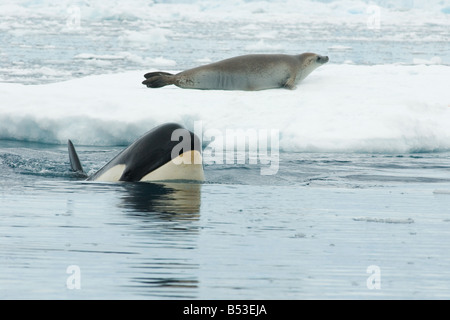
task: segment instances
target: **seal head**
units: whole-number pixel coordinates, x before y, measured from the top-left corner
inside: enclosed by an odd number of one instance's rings
[[[298,83],[304,79],[313,71],[317,68],[324,64],[325,64],[329,61],[329,57],[327,56],[323,56],[313,53],[303,53],[298,56],[299,59],[301,64],[301,67],[296,79],[295,82]]]

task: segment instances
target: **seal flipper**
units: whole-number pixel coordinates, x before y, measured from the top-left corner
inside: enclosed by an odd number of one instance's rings
[[[173,74],[166,72],[159,71],[157,72],[150,72],[145,74],[144,77],[147,79],[152,78],[150,77],[165,75],[171,75],[169,76],[173,75]]]
[[[144,75],[146,79],[141,83],[148,87],[155,88],[159,88],[167,85],[174,84],[173,78],[173,74],[165,72],[151,72]]]
[[[284,87],[288,89],[293,90],[296,88],[295,80],[296,78],[295,73],[294,75],[287,79],[286,84],[285,82]]]
[[[68,139],[68,144],[69,158],[71,166],[72,171],[87,177],[87,175],[84,171],[74,146],[70,139],[69,141]]]

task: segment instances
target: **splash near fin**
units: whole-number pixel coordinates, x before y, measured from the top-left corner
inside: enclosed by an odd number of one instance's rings
[[[70,139],[69,141],[68,139],[68,144],[69,158],[72,171],[83,175],[86,176],[86,175],[83,169],[80,161],[74,146]]]

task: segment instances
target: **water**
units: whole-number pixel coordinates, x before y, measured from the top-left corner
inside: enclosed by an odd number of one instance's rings
[[[290,2],[290,7],[276,2],[237,1],[230,4],[175,2],[150,4],[130,1],[105,5],[95,1],[67,1],[55,6],[21,1],[1,4],[0,63],[1,74],[0,93],[0,297],[4,299],[352,299],[448,299],[450,295],[450,168],[449,95],[446,83],[450,53],[447,3],[376,1],[382,7],[380,30],[367,29],[367,2],[318,1]],[[92,174],[137,137],[159,123],[173,120],[193,129],[200,120],[204,129],[277,129],[280,133],[280,153],[277,174],[261,175],[262,164],[205,164],[205,183],[88,183],[70,171],[66,143],[70,137],[75,143],[85,170]],[[317,70],[296,91],[270,90],[262,92],[202,92],[169,88],[154,92],[140,86],[142,74],[153,69],[179,70],[210,61],[255,51],[293,53],[310,50],[330,56],[332,63]]]
[[[280,175],[267,179],[259,175],[259,170],[250,166],[205,166],[207,182],[203,184],[189,183],[156,184],[144,183],[90,183],[82,181],[68,170],[68,162],[65,147],[56,146],[2,142],[0,149],[2,176],[1,276],[2,298],[99,299],[212,299],[387,298],[449,298],[449,246],[450,158],[448,153],[395,155],[383,154],[283,154],[280,163]],[[86,148],[80,153],[91,162],[104,163],[118,148]],[[368,268],[371,264],[381,268],[381,290],[371,290],[367,288]],[[78,266],[80,274],[79,288],[71,289],[69,266]]]

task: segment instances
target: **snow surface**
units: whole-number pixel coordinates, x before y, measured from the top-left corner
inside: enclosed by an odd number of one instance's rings
[[[213,129],[225,133],[225,129],[277,129],[280,133],[280,146],[282,150],[295,151],[416,152],[450,150],[450,93],[448,86],[450,75],[450,67],[439,65],[418,65],[414,66],[392,65],[365,66],[344,64],[340,65],[326,64],[316,70],[293,90],[277,89],[251,92],[241,91],[208,91],[183,89],[173,86],[150,90],[141,84],[144,72],[129,72],[91,76],[52,84],[30,85],[0,83],[0,124],[0,139],[7,139],[51,143],[65,143],[70,137],[76,144],[89,145],[110,145],[127,144],[158,124],[171,121],[178,122],[193,130],[196,121],[200,121],[204,132]]]

